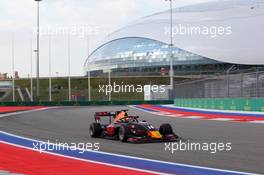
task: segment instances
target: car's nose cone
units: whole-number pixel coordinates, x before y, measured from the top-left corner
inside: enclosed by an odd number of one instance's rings
[[[148,136],[152,138],[158,139],[162,138],[162,135],[158,132],[160,131],[148,131]]]

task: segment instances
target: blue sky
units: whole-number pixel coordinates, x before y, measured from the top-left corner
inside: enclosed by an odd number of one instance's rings
[[[42,76],[48,76],[48,71],[49,39],[51,39],[52,76],[63,76],[67,75],[67,59],[68,55],[67,48],[67,39],[70,34],[71,44],[71,53],[70,51],[72,65],[71,70],[72,75],[83,75],[83,64],[90,48],[90,50],[107,35],[134,20],[147,15],[168,9],[169,5],[165,0],[76,0],[42,0],[40,8],[42,33],[40,50],[41,68],[40,72]],[[32,36],[36,22],[36,3],[32,0],[0,0],[0,7],[0,59],[3,64],[0,64],[0,73],[6,72],[11,73],[12,69],[11,58],[11,43],[13,34],[15,39],[15,69],[21,76],[26,77],[30,72],[31,39],[33,44],[33,49],[35,49],[35,35]],[[173,4],[177,7],[190,4],[211,1],[209,0],[175,0]],[[85,35],[89,34],[89,41],[83,34],[86,29]],[[72,33],[71,34],[64,33],[65,30]],[[48,31],[53,35],[48,36]],[[35,56],[33,52],[33,60]],[[35,73],[35,65],[34,70]]]

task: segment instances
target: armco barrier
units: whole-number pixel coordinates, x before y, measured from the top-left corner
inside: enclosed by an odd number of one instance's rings
[[[264,98],[212,98],[210,99],[205,98],[201,99],[175,99],[174,102],[175,105],[181,107],[201,108],[208,109],[230,110],[249,111],[253,111],[264,112]]]
[[[42,101],[36,102],[0,102],[0,106],[82,106],[101,105],[129,105],[148,104],[173,104],[173,100],[163,100],[161,101],[71,101],[47,102]]]

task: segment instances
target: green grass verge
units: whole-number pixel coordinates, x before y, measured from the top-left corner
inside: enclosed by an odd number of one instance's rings
[[[112,78],[111,81],[112,86],[114,82],[119,85],[143,85],[141,86],[148,85],[169,85],[169,77],[130,77],[122,78]],[[52,78],[52,89],[59,86],[62,88],[58,91],[52,93],[52,97],[53,101],[64,101],[68,100],[68,78]],[[99,85],[108,85],[108,78],[91,78],[91,96],[92,100],[101,101],[108,100],[108,96],[105,93],[99,92]],[[88,99],[88,79],[84,77],[77,77],[79,78],[74,77],[71,81],[72,94],[77,94],[82,96],[86,99]],[[144,100],[144,93],[134,93],[112,93],[112,100]],[[48,78],[40,78],[40,101],[48,101],[49,94],[48,92],[49,82]],[[15,86],[23,90],[27,87],[30,91],[30,79],[16,79],[15,82]],[[34,97],[36,93],[36,81],[34,78],[33,83],[34,84],[33,89]],[[3,100],[5,101],[12,101],[12,92],[8,97]],[[19,95],[16,91],[16,101],[20,101]]]

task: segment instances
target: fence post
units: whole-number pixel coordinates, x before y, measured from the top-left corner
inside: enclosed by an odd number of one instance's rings
[[[229,74],[227,74],[227,97],[229,97],[229,80],[230,82],[229,78]]]
[[[243,83],[244,75],[245,74],[241,73],[241,82],[240,93],[241,91],[240,97],[243,97]]]
[[[256,76],[256,97],[259,97],[259,92],[258,94],[259,88],[259,73],[257,69]]]

